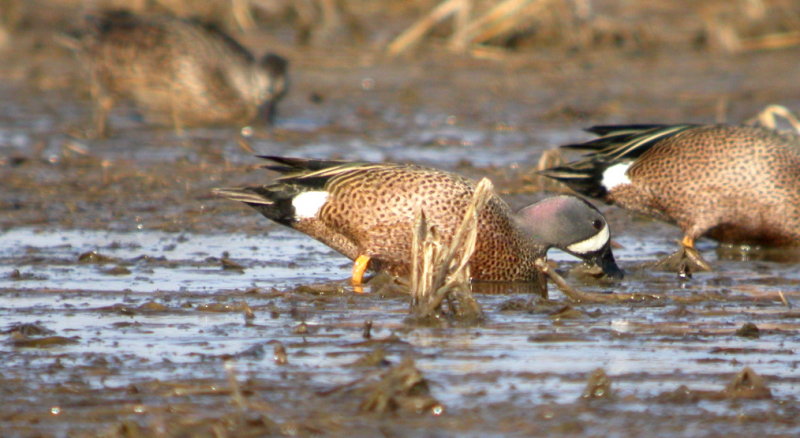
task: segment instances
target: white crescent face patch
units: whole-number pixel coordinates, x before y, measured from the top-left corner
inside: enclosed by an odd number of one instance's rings
[[[601,249],[608,242],[610,235],[607,223],[597,234],[583,241],[572,244],[567,247],[567,250],[576,254],[587,254]]]
[[[298,219],[305,219],[314,218],[327,200],[328,196],[328,192],[322,191],[309,191],[307,192],[303,192],[292,199],[292,205],[295,211],[295,217]]]
[[[631,181],[626,174],[628,169],[632,163],[618,163],[609,167],[603,172],[602,177],[601,184],[607,191],[611,191],[615,187],[626,184],[631,184]]]

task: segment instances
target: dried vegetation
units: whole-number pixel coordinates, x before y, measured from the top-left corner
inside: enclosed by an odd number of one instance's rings
[[[460,225],[449,245],[445,246],[435,228],[426,222],[424,211],[418,212],[412,243],[412,274],[411,279],[412,313],[418,320],[437,319],[445,317],[474,323],[482,319],[482,313],[479,305],[472,295],[470,288],[470,270],[468,262],[474,251],[477,237],[478,215],[493,194],[492,183],[484,177],[478,184]]]
[[[594,49],[600,47],[635,49],[682,46],[731,52],[782,48],[800,45],[800,4],[791,0],[729,0],[659,2],[641,1],[626,2],[581,0],[430,0],[373,2],[366,0],[230,0],[224,1],[202,0],[1,0],[0,5],[0,47],[7,41],[9,32],[37,21],[76,23],[80,15],[99,9],[122,8],[139,13],[164,13],[210,21],[236,32],[248,32],[268,28],[271,33],[290,33],[296,43],[322,46],[333,43],[366,44],[394,57],[426,43],[440,43],[455,52],[467,52],[480,57],[502,57],[503,50],[527,46],[549,46],[574,49]]]

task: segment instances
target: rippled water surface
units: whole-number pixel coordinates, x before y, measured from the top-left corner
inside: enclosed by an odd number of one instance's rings
[[[582,284],[583,289],[654,292],[686,297],[696,294],[715,294],[695,304],[665,303],[661,305],[584,305],[575,314],[560,318],[561,294],[551,291],[560,306],[527,310],[505,310],[513,300],[529,300],[527,295],[478,295],[489,320],[479,327],[458,329],[406,328],[407,299],[402,296],[354,295],[343,281],[339,292],[315,293],[291,291],[293,286],[347,278],[350,263],[330,249],[294,231],[278,228],[264,235],[171,233],[146,231],[115,232],[21,228],[0,234],[3,302],[0,311],[4,324],[37,324],[77,342],[46,349],[16,347],[8,342],[0,348],[5,358],[6,378],[24,378],[33,368],[47,369],[36,378],[38,385],[64,385],[76,378],[76,370],[96,367],[96,360],[112,361],[104,373],[80,375],[81,383],[95,390],[124,387],[144,380],[225,379],[224,358],[232,358],[240,374],[269,380],[274,371],[319,389],[353,382],[365,371],[346,366],[376,347],[363,344],[362,323],[372,320],[374,338],[400,338],[385,345],[387,360],[394,363],[411,354],[440,402],[455,409],[476,409],[488,404],[513,402],[514,406],[572,403],[584,392],[587,374],[600,367],[610,376],[619,399],[611,409],[665,415],[699,408],[722,415],[734,407],[727,401],[705,401],[687,406],[654,403],[650,400],[685,385],[695,390],[720,390],[745,366],[768,378],[773,400],[795,400],[800,378],[798,371],[798,313],[780,303],[777,292],[796,302],[798,274],[790,263],[718,261],[718,273],[696,275],[695,280],[683,283],[674,274],[639,271],[635,265],[670,248],[663,238],[620,236],[617,256],[630,278],[621,286]],[[287,347],[290,365],[277,366],[272,359],[272,343],[277,340]],[[733,334],[746,322],[756,323],[762,334],[755,340]],[[738,405],[736,413],[777,409],[772,401]],[[243,267],[243,271],[222,269],[223,257]],[[574,263],[567,255],[553,254],[565,267]],[[256,314],[250,323],[244,318],[244,304]],[[91,261],[89,254],[103,255],[102,261]],[[52,369],[53,359],[68,367]],[[153,302],[162,305],[156,311],[146,309]]]

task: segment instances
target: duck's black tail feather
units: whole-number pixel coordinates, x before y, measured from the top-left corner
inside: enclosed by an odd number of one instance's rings
[[[556,180],[565,184],[573,190],[583,195],[596,198],[603,198],[607,192],[605,188],[601,183],[603,173],[609,164],[597,161],[589,160],[582,160],[582,161],[543,170],[538,172],[540,174]]]
[[[583,159],[560,166],[543,170],[538,173],[564,183],[577,192],[590,197],[602,198],[607,194],[607,190],[602,184],[603,174],[609,167],[619,163],[635,160],[657,143],[695,126],[690,124],[678,125],[643,124],[633,125],[601,125],[590,127],[586,131],[599,135],[597,139],[582,143],[568,144],[560,146],[566,149],[588,150]]]
[[[301,192],[296,185],[274,184],[267,186],[257,186],[237,188],[219,188],[213,189],[213,193],[219,196],[244,203],[252,207],[266,217],[274,221],[284,225],[291,226],[296,220],[295,209],[291,201]]]
[[[664,124],[631,124],[629,125],[596,125],[585,129],[586,132],[592,133],[598,136],[605,136],[611,134],[617,135],[626,133],[635,134],[655,129],[665,128],[671,125]]]
[[[295,184],[305,187],[310,190],[321,190],[325,188],[329,181],[335,178],[362,172],[367,172],[373,169],[385,168],[393,165],[376,163],[329,160],[320,160],[272,156],[258,156],[274,162],[278,165],[268,165],[263,167],[284,174],[275,181],[287,184]]]
[[[589,142],[562,145],[561,148],[583,150],[591,150],[586,156],[598,158],[610,162],[617,162],[623,159],[636,159],[660,141],[697,126],[692,124],[670,125],[646,124],[648,125],[601,125],[590,127],[586,131],[602,136]]]
[[[244,203],[254,208],[268,218],[282,224],[290,226],[298,220],[293,202],[295,198],[305,192],[326,191],[328,182],[335,177],[372,166],[368,163],[364,163],[329,160],[321,160],[266,155],[258,157],[276,164],[270,164],[262,167],[281,173],[281,176],[268,185],[237,188],[227,188],[213,189],[216,195]]]
[[[345,161],[308,159],[304,158],[276,156],[268,155],[259,155],[256,157],[277,163],[276,164],[266,165],[263,168],[276,171],[284,174],[312,172],[342,165],[349,163]]]

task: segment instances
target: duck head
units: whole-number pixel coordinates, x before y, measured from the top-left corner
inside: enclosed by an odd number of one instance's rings
[[[555,247],[592,264],[599,266],[607,276],[618,279],[623,277],[623,272],[616,264],[610,245],[610,234],[609,227],[603,215],[593,206],[585,200],[572,196],[558,196],[545,199],[522,209],[516,216],[521,228],[525,230],[538,242],[544,244],[548,248]]]
[[[277,103],[286,93],[288,89],[288,61],[284,58],[278,55],[272,53],[268,53],[261,58],[259,62],[258,89],[259,90],[260,112],[268,124],[273,124],[276,117],[276,109]]]

